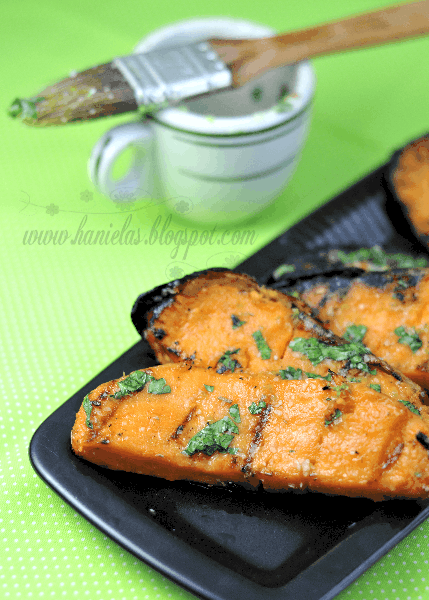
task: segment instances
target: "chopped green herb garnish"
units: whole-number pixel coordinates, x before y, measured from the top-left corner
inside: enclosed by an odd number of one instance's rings
[[[197,452],[202,452],[210,456],[216,451],[223,452],[227,452],[228,446],[234,438],[234,434],[239,433],[237,425],[227,415],[220,420],[208,425],[191,438],[183,452],[190,456]]]
[[[249,405],[248,409],[250,413],[254,415],[259,414],[260,414],[267,405],[265,401],[262,400],[261,399],[257,405],[256,402],[252,402],[251,405]]]
[[[296,369],[290,366],[285,369],[279,371],[280,377],[285,380],[298,380],[302,379],[303,371],[300,368]],[[329,373],[325,376],[310,372],[304,372],[305,375],[309,378],[314,378],[314,379],[318,378],[326,380],[330,382],[333,376]]]
[[[214,390],[214,386],[204,384],[204,386],[208,392],[213,392]]]
[[[228,449],[228,453],[232,455],[234,455],[238,453],[240,451],[239,448],[235,448],[229,447]]]
[[[305,372],[305,374],[308,378],[319,379],[323,379],[327,381],[331,381],[332,377],[331,373],[329,373],[325,376],[322,376],[318,374],[309,372]]]
[[[238,404],[235,404],[231,406],[229,410],[229,413],[232,419],[237,423],[241,423],[241,419],[240,412]]]
[[[85,397],[83,401],[83,407],[86,414],[86,419],[85,423],[88,428],[93,429],[93,425],[90,419],[92,408],[92,404],[89,400],[88,395]]]
[[[155,378],[151,375],[143,371],[135,371],[123,380],[118,382],[120,390],[111,396],[115,398],[115,399],[119,399],[125,396],[141,390],[145,385],[148,382]]]
[[[39,97],[32,99],[24,99],[16,98],[12,103],[8,111],[8,115],[13,118],[19,117],[24,121],[37,121],[37,116],[36,103],[45,99],[41,97]]]
[[[328,426],[333,423],[337,420],[342,416],[342,412],[338,409],[335,409],[335,411],[332,416],[328,419],[325,420],[325,426]]]
[[[246,322],[241,320],[235,315],[231,315],[232,323],[232,329],[234,330],[244,325]]]
[[[287,368],[279,371],[279,375],[282,379],[287,380],[298,380],[302,379],[302,375],[303,373],[302,369],[295,369],[294,367],[288,366]]]
[[[149,383],[147,390],[149,393],[158,394],[162,394],[171,392],[170,386],[166,385],[166,382],[164,378],[157,380],[151,375],[143,371],[135,371],[123,380],[118,382],[120,390],[110,396],[120,400],[123,397],[136,392],[142,390],[146,383]]]
[[[340,396],[341,392],[349,389],[349,386],[346,384],[344,383],[337,386],[333,386],[331,389],[336,392],[337,399]]]
[[[292,350],[299,352],[307,356],[313,365],[317,365],[325,359],[329,359],[337,361],[349,361],[351,368],[359,369],[365,372],[372,372],[364,361],[364,356],[369,354],[369,350],[360,342],[353,342],[339,346],[329,345],[320,341],[316,338],[295,338],[289,345]]]
[[[369,384],[369,387],[377,392],[381,393],[381,385],[379,384]]]
[[[262,359],[266,360],[270,359],[271,355],[271,351],[260,330],[258,330],[251,335],[254,339],[256,343],[257,347]]]
[[[415,405],[410,402],[406,400],[399,400],[399,402],[403,404],[405,406],[412,412],[415,414],[420,415],[420,411],[419,410]]]
[[[409,283],[402,279],[398,279],[400,280],[397,280],[397,286],[398,288],[407,289],[409,287]]]
[[[404,326],[400,326],[393,331],[398,337],[398,342],[402,344],[408,345],[414,354],[422,345],[422,342],[418,335],[416,331],[409,330],[407,331]]]
[[[362,342],[367,330],[367,327],[363,325],[350,325],[347,329],[343,337],[347,340],[351,342]]]
[[[169,393],[171,392],[171,388],[170,386],[166,384],[166,382],[164,378],[160,378],[159,380],[153,379],[150,382],[147,389],[148,393],[157,394],[162,394]]]
[[[340,250],[336,253],[338,259],[345,264],[351,264],[359,262],[368,262],[371,270],[386,270],[389,268],[405,268],[424,267],[428,265],[428,261],[424,258],[417,258],[404,254],[399,253],[395,254],[391,254],[387,253],[378,246],[370,248],[364,248],[350,253],[346,253]]]
[[[273,276],[276,280],[280,278],[287,273],[290,273],[295,271],[295,266],[292,264],[282,264],[273,271]]]
[[[218,366],[217,373],[221,374],[229,370],[233,373],[236,367],[240,366],[239,362],[235,359],[231,358],[232,355],[238,353],[239,349],[230,351],[226,351],[221,357],[218,362]]]

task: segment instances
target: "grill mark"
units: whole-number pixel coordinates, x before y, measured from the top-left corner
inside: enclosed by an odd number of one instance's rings
[[[97,421],[101,417],[102,419],[111,420],[114,416],[119,406],[121,399],[116,399],[112,398],[112,404],[114,400],[113,406],[108,414],[104,418],[104,416],[91,413],[92,419],[93,424],[95,425],[95,417],[97,417]],[[107,398],[110,398],[111,394],[105,389],[95,400],[90,400],[92,406],[97,406],[97,407],[102,405],[101,401]],[[92,435],[91,439],[95,439],[99,433],[100,427],[98,428],[94,427],[91,431]],[[118,379],[113,382],[117,384]],[[102,443],[107,443],[103,441]]]
[[[248,477],[254,475],[251,468],[251,465],[253,461],[253,457],[261,443],[263,435],[263,431],[269,419],[272,409],[271,405],[268,405],[262,412],[255,427],[254,434],[253,438],[249,446],[249,449],[242,468],[242,472]]]
[[[319,303],[317,309],[317,311],[321,311],[319,310],[324,307],[328,301],[330,297],[330,293],[328,291],[322,298]]]
[[[166,350],[171,353],[178,357],[180,357],[180,351],[175,348],[169,347],[167,347]]]
[[[309,315],[304,309],[304,303],[298,302],[293,297],[289,297],[293,308],[298,309],[298,318],[302,323],[306,330],[314,333],[322,342],[333,345],[341,345],[341,339],[330,331],[324,328],[321,321],[314,315],[312,310]]]
[[[402,376],[398,373],[392,370],[391,371],[391,375],[396,379],[401,382],[403,381],[403,380]]]
[[[416,438],[419,443],[428,451],[429,451],[429,438],[423,433],[419,431],[416,435]]]
[[[182,422],[176,429],[174,433],[170,436],[169,440],[177,440],[182,433],[187,423],[189,423],[193,417],[195,408],[194,406]]]

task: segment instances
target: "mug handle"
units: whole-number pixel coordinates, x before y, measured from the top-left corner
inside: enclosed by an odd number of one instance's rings
[[[135,200],[139,198],[156,195],[154,172],[154,163],[152,153],[153,130],[148,123],[140,122],[122,124],[111,129],[102,136],[93,148],[88,164],[88,171],[91,181],[100,192],[116,202]],[[112,174],[114,165],[120,154],[129,147],[136,147],[135,157],[126,174],[120,180],[115,180]]]

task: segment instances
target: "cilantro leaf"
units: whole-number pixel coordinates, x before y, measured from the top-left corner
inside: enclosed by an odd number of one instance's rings
[[[257,347],[262,359],[266,360],[270,359],[271,355],[271,351],[260,330],[258,330],[251,335],[254,339],[256,343]]]
[[[325,420],[325,426],[328,426],[333,423],[340,418],[341,418],[342,414],[342,413],[339,409],[335,409],[335,412],[332,414],[330,418]]]
[[[24,121],[37,121],[37,114],[36,103],[44,100],[44,98],[24,99],[16,98],[8,110],[8,115],[13,118],[19,117]]]
[[[331,389],[336,392],[337,399],[340,396],[342,391],[345,391],[349,389],[349,386],[345,383],[344,383],[337,386],[333,386]]]
[[[135,371],[123,380],[118,382],[120,390],[110,396],[116,398],[114,399],[119,399],[125,396],[133,393],[142,389],[147,382],[152,380],[154,378],[152,376],[144,371]]]
[[[301,368],[294,369],[296,368],[290,366],[285,369],[279,371],[280,377],[285,380],[301,380],[303,373],[309,378],[313,378],[314,379],[318,378],[326,380],[330,382],[333,376],[329,373],[325,376],[310,372],[303,372]]]
[[[232,329],[234,330],[240,327],[246,323],[245,321],[240,320],[235,314],[231,315],[232,323]]]
[[[281,264],[280,266],[276,268],[273,272],[273,276],[276,280],[282,277],[284,274],[294,272],[295,270],[295,266],[291,264]]]
[[[422,345],[422,342],[418,335],[416,331],[410,329],[407,331],[404,326],[400,326],[395,329],[394,332],[398,337],[398,342],[402,344],[408,345],[414,354]]]
[[[291,366],[288,366],[287,368],[279,371],[279,376],[284,380],[298,380],[302,379],[303,370],[299,368],[297,369]]]
[[[415,405],[410,402],[406,400],[399,400],[399,402],[406,406],[411,412],[415,414],[420,415],[420,411],[419,410]]]
[[[240,423],[241,421],[240,411],[239,408],[238,404],[235,404],[231,406],[229,410],[229,413],[232,418],[236,423]]]
[[[404,254],[399,253],[395,254],[391,254],[387,253],[378,246],[370,248],[364,248],[348,253],[339,250],[337,254],[338,259],[345,264],[360,262],[370,262],[370,270],[386,270],[389,268],[403,268],[426,267],[428,263],[425,258],[417,258]]]
[[[367,330],[367,327],[363,325],[350,325],[347,329],[343,336],[347,340],[351,342],[362,342]]]
[[[204,384],[204,386],[208,392],[213,392],[214,390],[214,386]]]
[[[261,413],[263,409],[267,406],[266,402],[262,400],[261,399],[257,405],[256,402],[252,402],[251,405],[249,405],[248,409],[250,413],[254,415],[259,414]]]
[[[148,393],[159,394],[172,392],[170,386],[166,385],[165,379],[161,378],[157,380],[151,375],[143,371],[135,371],[123,380],[118,382],[120,390],[110,396],[116,399],[120,399],[143,389],[147,382],[149,384],[147,389]]]
[[[86,419],[85,423],[88,428],[93,429],[93,425],[90,419],[92,408],[92,404],[89,399],[87,394],[83,401],[83,407],[86,414]]]
[[[229,370],[233,373],[236,367],[241,367],[240,363],[235,359],[230,357],[234,354],[238,353],[239,349],[230,351],[226,351],[221,357],[218,362],[218,366],[217,373],[221,374]]]
[[[164,378],[160,378],[159,380],[153,379],[150,381],[147,389],[148,393],[157,394],[162,394],[169,393],[171,392],[171,388],[170,386],[166,384],[166,382]]]
[[[237,426],[227,415],[215,423],[209,424],[191,438],[183,452],[189,456],[197,452],[202,452],[210,457],[215,451],[226,452],[230,443],[231,443],[235,434],[240,432]]]
[[[365,355],[369,354],[369,350],[360,342],[353,342],[337,346],[327,344],[315,338],[296,338],[288,344],[292,350],[306,355],[313,365],[317,365],[325,359],[329,359],[337,361],[349,361],[351,368],[355,368],[365,372],[373,373],[364,360]]]
[[[379,384],[369,384],[369,387],[377,392],[381,393],[381,385]]]
[[[319,379],[323,379],[329,381],[331,381],[332,377],[331,373],[329,373],[325,376],[322,376],[318,374],[310,372],[305,372],[305,374],[308,378]]]

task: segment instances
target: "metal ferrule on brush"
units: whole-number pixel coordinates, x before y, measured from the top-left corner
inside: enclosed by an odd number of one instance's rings
[[[133,90],[137,104],[141,106],[155,103],[176,102],[182,99],[215,90],[230,87],[232,83],[232,74],[207,41],[192,44],[164,49],[117,58],[112,62],[113,66],[119,70]]]

